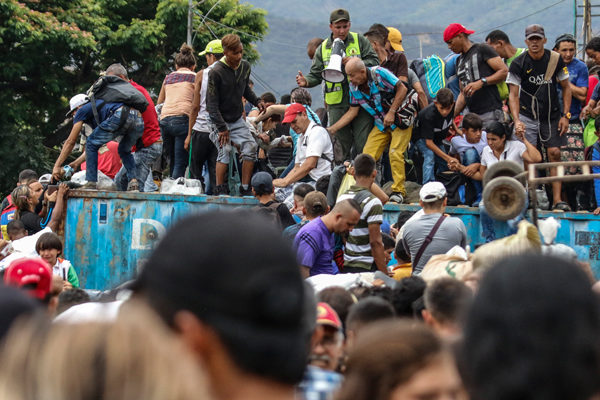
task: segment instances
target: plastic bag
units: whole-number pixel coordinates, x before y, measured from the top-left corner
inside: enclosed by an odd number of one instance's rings
[[[598,139],[598,138],[595,133],[595,119],[589,119],[586,124],[584,129],[583,136],[584,143],[585,147],[588,147],[593,145]]]
[[[340,195],[345,193],[350,187],[356,183],[354,176],[350,175],[351,174],[346,173],[341,183],[339,188],[337,197],[339,198]]]
[[[200,181],[196,179],[188,179],[181,177],[182,178],[174,179],[168,178],[163,180],[161,186],[160,193],[167,194],[199,195],[203,194],[202,186]]]
[[[445,254],[432,256],[424,267],[419,276],[427,282],[440,278],[449,277],[456,279],[461,280],[473,271],[473,264],[468,260],[469,256],[467,251],[459,246],[455,246]]]
[[[114,183],[114,181],[99,170],[98,169],[97,175],[98,173],[97,190],[116,190],[116,186]],[[82,186],[86,184],[87,180],[85,179],[86,171],[80,171],[76,173],[71,177],[71,182],[75,183]]]

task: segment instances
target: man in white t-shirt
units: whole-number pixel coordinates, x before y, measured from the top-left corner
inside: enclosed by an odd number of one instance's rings
[[[326,129],[316,124],[308,118],[306,110],[304,106],[298,103],[293,103],[286,110],[282,123],[289,123],[292,129],[300,135],[297,141],[297,148],[294,167],[286,177],[273,180],[273,185],[278,188],[276,192],[276,197],[279,201],[283,201],[290,196],[296,183],[308,183],[314,185],[319,178],[330,175],[332,171],[333,148],[329,134]]]

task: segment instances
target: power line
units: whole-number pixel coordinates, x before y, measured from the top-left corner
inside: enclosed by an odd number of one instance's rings
[[[293,44],[280,42],[272,40],[268,40],[258,36],[248,33],[227,25],[223,24],[208,17],[205,18],[205,19],[214,23],[222,27],[230,29],[234,31],[256,39],[262,41],[280,45],[292,48],[305,49],[305,47],[303,46],[298,46]]]
[[[478,30],[479,33],[475,34],[476,37],[481,34],[490,32],[496,29],[509,25],[513,23],[518,22],[527,18],[545,11],[557,5],[566,1],[567,0],[560,0],[556,2],[536,11],[529,14],[525,16],[512,20],[508,22],[488,29]],[[439,43],[429,43],[431,44],[426,44],[421,47],[431,47],[436,46],[441,44]],[[419,47],[406,48],[405,51],[418,49]],[[429,33],[432,34],[442,34],[442,31],[437,33]],[[406,34],[404,36],[408,36],[411,34]]]

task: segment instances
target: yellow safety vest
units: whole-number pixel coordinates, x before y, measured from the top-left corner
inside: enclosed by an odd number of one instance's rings
[[[331,105],[340,104],[343,99],[343,91],[341,83],[335,83],[325,82],[325,104]],[[353,32],[349,32],[353,40],[346,46],[346,56],[350,57],[353,56],[360,56],[360,51],[358,38],[358,34]],[[331,55],[332,47],[327,48],[327,44],[329,39],[328,37],[322,44],[321,49],[324,68],[328,67]]]

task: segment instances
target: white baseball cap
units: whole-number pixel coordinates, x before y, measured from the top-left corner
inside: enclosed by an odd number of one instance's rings
[[[435,182],[430,182],[423,185],[419,192],[420,200],[425,203],[429,202],[433,202],[444,198],[447,194],[446,189],[441,182],[433,181]]]
[[[69,102],[70,106],[70,111],[66,114],[67,118],[74,110],[90,101],[86,94],[77,94],[71,98]]]

